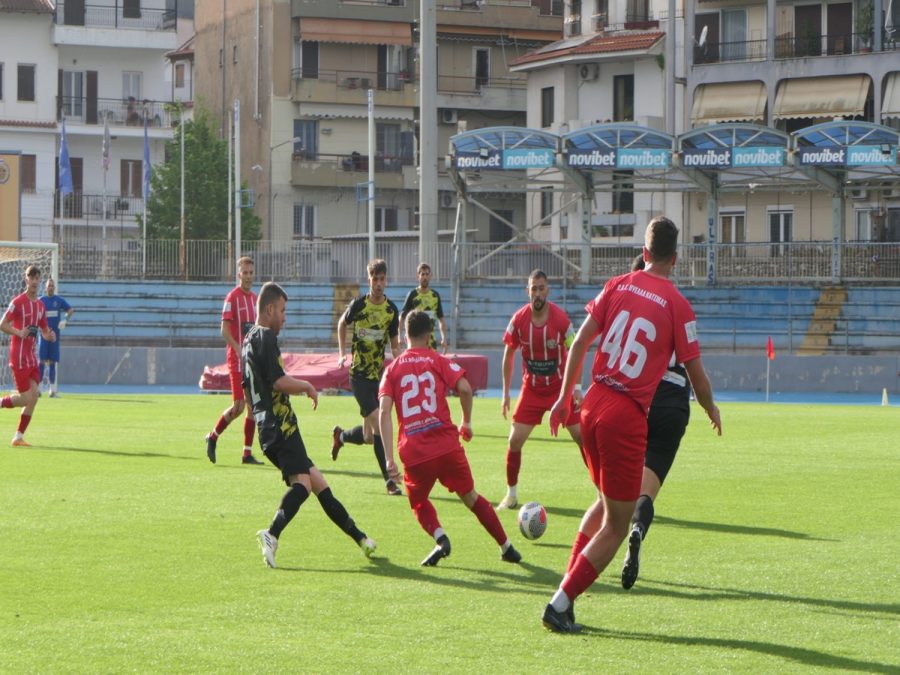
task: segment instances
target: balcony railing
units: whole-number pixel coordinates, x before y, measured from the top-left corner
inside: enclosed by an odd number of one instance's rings
[[[143,212],[143,199],[139,197],[122,196],[77,192],[64,195],[57,192],[55,198],[55,216],[60,219],[72,221],[82,221],[86,225],[99,224],[103,223],[105,203],[105,216],[107,221],[134,222],[135,216]]]
[[[791,58],[814,57],[832,55],[846,55],[872,52],[872,40],[870,34],[856,33],[841,33],[839,34],[807,34],[803,35],[789,34],[783,34],[776,37],[775,42],[775,59]]]
[[[150,31],[171,31],[176,29],[176,9],[149,9],[136,3],[125,6],[117,0],[113,5],[87,5],[77,2],[60,2],[56,3],[55,21],[57,25],[90,27],[95,28],[113,28],[134,29]]]
[[[366,90],[372,88],[384,91],[397,91],[413,81],[413,74],[408,71],[391,71],[337,70],[328,70],[301,67],[292,69],[292,77],[294,81],[305,80],[315,80],[322,82],[335,84],[338,88]]]
[[[314,162],[320,165],[327,164],[333,165],[335,169],[345,172],[358,172],[367,173],[369,168],[369,156],[355,152],[348,154],[331,154],[306,151],[295,151],[292,156],[293,161],[300,162]],[[383,153],[375,153],[375,172],[400,173],[404,166],[410,166],[414,165],[414,158],[410,155],[405,157],[398,154],[387,155]]]
[[[149,127],[170,127],[177,119],[172,102],[143,100],[139,101],[133,98],[119,99],[76,97],[59,96],[57,100],[58,120],[64,119],[91,125],[103,125],[105,120],[109,121],[110,126],[142,126],[146,118]]]
[[[528,80],[518,77],[496,77],[443,75],[438,73],[437,91],[441,93],[462,94],[479,94],[484,88],[503,89],[526,89]]]
[[[758,60],[766,60],[766,40],[752,40],[748,41],[713,43],[706,43],[703,47],[695,46],[694,63],[699,64],[726,62],[734,62]]]

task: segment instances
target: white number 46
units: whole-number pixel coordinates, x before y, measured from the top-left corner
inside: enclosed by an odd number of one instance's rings
[[[601,351],[608,355],[608,368],[615,371],[618,363],[618,371],[630,378],[634,379],[639,376],[645,364],[647,357],[646,347],[637,339],[640,332],[646,336],[648,342],[652,343],[656,337],[656,329],[653,323],[642,317],[636,317],[625,337],[625,331],[630,319],[630,312],[623,310],[615,318],[608,329],[600,347]]]

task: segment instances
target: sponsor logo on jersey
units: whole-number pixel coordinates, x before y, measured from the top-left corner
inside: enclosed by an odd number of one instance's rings
[[[690,343],[697,342],[698,338],[697,330],[696,321],[691,321],[684,324],[687,341]]]

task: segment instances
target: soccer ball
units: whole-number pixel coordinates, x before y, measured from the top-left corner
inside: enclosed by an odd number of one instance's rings
[[[517,521],[522,534],[526,539],[533,540],[540,538],[545,532],[547,525],[547,515],[543,506],[537,502],[529,502],[521,507],[518,513]]]

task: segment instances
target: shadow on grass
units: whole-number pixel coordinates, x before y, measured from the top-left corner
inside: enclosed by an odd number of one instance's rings
[[[188,457],[161,453],[145,452],[130,452],[89,448],[64,446],[41,444],[36,444],[28,451],[39,450],[50,450],[85,453],[136,458],[161,458],[192,461],[196,461],[201,459],[208,463],[207,457]]]
[[[647,581],[635,586],[630,592],[636,594],[656,595],[691,600],[741,600],[770,601],[782,604],[797,604],[841,610],[850,610],[869,614],[876,613],[895,615],[900,614],[900,604],[867,603],[844,600],[836,600],[823,598],[796,596],[741,589],[724,588],[672,582],[652,582]]]
[[[813,537],[805,533],[773,528],[768,528],[734,524],[715,523],[683,520],[657,515],[654,520],[658,524],[723,533],[771,536],[812,541],[837,541],[832,539]]]
[[[453,565],[452,559],[442,561],[440,565],[434,568],[422,567],[414,564],[406,565],[395,564],[385,557],[372,557],[368,566],[355,569],[322,569],[278,566],[279,571],[307,573],[311,572],[365,574],[466,589],[507,593],[513,585],[518,593],[524,593],[538,596],[549,597],[559,580],[559,573],[523,561],[516,565],[499,561],[498,555],[497,568],[472,568]],[[474,575],[464,578],[456,578],[445,576],[443,570],[451,573],[460,572],[470,572]],[[519,570],[524,570],[526,574],[521,574]]]
[[[815,666],[844,671],[861,671],[879,673],[897,673],[897,664],[889,664],[844,657],[806,648],[756,640],[725,639],[705,636],[679,636],[611,630],[586,626],[578,635],[583,636],[587,635],[606,638],[691,647],[701,646],[731,650],[740,650],[783,659],[787,661],[806,666]]]

